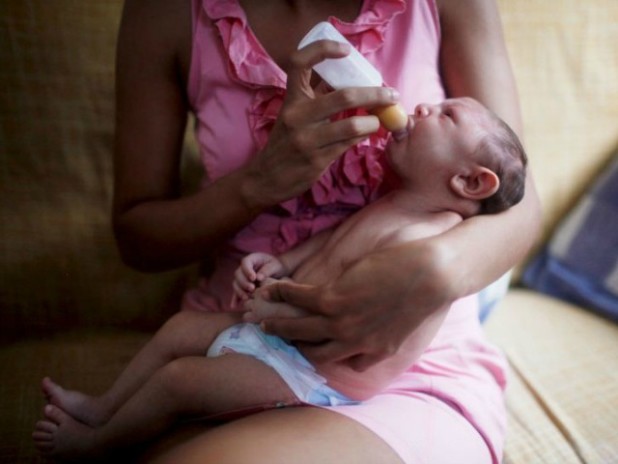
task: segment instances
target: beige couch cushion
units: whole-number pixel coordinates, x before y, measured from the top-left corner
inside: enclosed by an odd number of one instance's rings
[[[618,0],[571,0],[549,1],[525,0],[498,0],[504,25],[505,36],[520,94],[524,123],[524,137],[540,196],[545,210],[544,224],[546,235],[601,169],[618,143],[618,27]]]
[[[545,462],[550,463],[603,463],[618,462],[618,326],[582,309],[527,290],[512,290],[489,320],[486,327],[491,338],[505,351],[512,368],[508,399],[510,426],[506,449],[507,463]]]

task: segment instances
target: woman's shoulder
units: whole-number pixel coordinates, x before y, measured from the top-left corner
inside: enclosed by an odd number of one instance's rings
[[[435,0],[442,27],[450,27],[454,24],[461,25],[467,24],[467,27],[473,30],[478,21],[486,21],[488,18],[495,19],[498,9],[496,0],[467,0],[462,2],[461,0]]]
[[[155,59],[161,63],[169,63],[180,64],[184,71],[189,69],[192,33],[192,0],[126,0],[124,7],[119,39],[119,47],[133,46],[143,55]]]
[[[168,37],[185,31],[191,32],[191,18],[192,0],[126,0],[124,5],[123,16],[123,20],[130,19],[135,19],[135,23],[141,25],[145,30],[156,26],[166,26],[158,31],[160,37]]]

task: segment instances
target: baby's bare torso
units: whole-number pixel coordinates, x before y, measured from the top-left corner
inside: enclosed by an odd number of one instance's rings
[[[393,193],[364,208],[349,218],[335,230],[321,249],[299,267],[292,277],[296,282],[320,285],[336,279],[347,267],[370,252],[441,233],[449,229],[461,221],[461,215],[448,211],[427,213],[400,207],[395,200],[397,193]],[[353,398],[362,400],[372,396],[389,384],[392,379],[406,370],[422,352],[430,340],[438,329],[446,312],[444,311],[424,323],[422,336],[414,335],[410,336],[398,354],[376,365],[362,373],[356,372],[344,363],[334,363],[314,364],[319,373],[326,377],[330,386]]]

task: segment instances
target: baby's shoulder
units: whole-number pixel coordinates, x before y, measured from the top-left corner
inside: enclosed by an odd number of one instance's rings
[[[384,238],[383,245],[391,246],[440,234],[453,227],[462,221],[462,217],[456,213],[448,211],[434,213],[417,213],[410,215],[409,220],[405,225],[395,230],[388,236]]]

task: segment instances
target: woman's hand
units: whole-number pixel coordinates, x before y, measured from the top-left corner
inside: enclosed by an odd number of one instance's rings
[[[305,309],[309,314],[295,319],[268,319],[261,322],[264,331],[289,339],[302,342],[303,351],[312,361],[323,362],[344,361],[355,369],[361,371],[395,353],[407,337],[417,330],[419,334],[423,332],[424,324],[458,297],[455,286],[458,277],[450,265],[453,258],[452,253],[431,240],[420,240],[404,245],[386,249],[372,253],[348,268],[336,280],[320,286],[311,286],[285,282],[280,282],[267,287],[269,300],[252,300],[254,307],[259,304],[273,308],[291,305]]]
[[[395,90],[387,88],[350,88],[324,93],[311,86],[312,66],[328,58],[339,58],[349,54],[349,46],[334,41],[320,41],[312,44],[294,53],[291,59],[291,67],[288,71],[287,92],[281,111],[263,151],[253,158],[246,167],[251,192],[246,196],[259,208],[270,206],[303,193],[315,182],[329,165],[349,148],[379,129],[379,120],[371,115],[351,117],[331,122],[332,116],[343,111],[356,108],[370,108],[396,102],[398,95]]]

